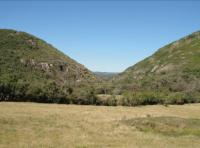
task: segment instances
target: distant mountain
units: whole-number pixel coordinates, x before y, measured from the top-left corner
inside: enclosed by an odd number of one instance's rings
[[[133,66],[130,67],[122,73],[117,76],[114,81],[114,85],[126,91],[132,92],[141,90],[144,91],[165,92],[169,93],[180,92],[195,94],[200,92],[200,32],[196,32],[179,40],[165,46],[158,50],[156,53]]]
[[[34,36],[24,32],[20,32],[13,30],[0,29],[0,99],[4,100],[22,98],[26,100],[33,98],[40,102],[53,102],[52,98],[65,98],[70,96],[68,95],[74,95],[75,99],[76,95],[75,91],[80,92],[79,89],[88,87],[92,84],[100,80],[94,74],[82,65],[78,63],[55,48],[51,45],[40,39]]]
[[[113,77],[118,75],[118,73],[114,72],[94,72],[94,74],[95,74],[99,77],[105,80],[109,80],[109,79],[113,78]]]

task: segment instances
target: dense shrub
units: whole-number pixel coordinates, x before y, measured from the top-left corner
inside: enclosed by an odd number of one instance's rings
[[[144,105],[145,105],[162,104],[164,101],[164,95],[162,93],[146,92],[137,92],[133,93],[126,93],[124,94],[122,99],[120,100],[122,101],[119,101],[121,105],[131,106]]]
[[[180,92],[175,92],[177,93],[172,93],[168,94],[167,98],[165,99],[165,103],[168,104],[179,104],[179,105],[187,103],[198,103],[199,101],[199,94],[195,94]]]
[[[104,95],[108,97],[100,98],[96,96],[96,90],[92,87],[76,88],[66,87],[68,86],[62,88],[57,85],[54,81],[49,81],[45,84],[31,83],[33,84],[19,80],[15,82],[11,79],[7,83],[3,81],[0,81],[0,101],[27,101],[43,103],[51,103],[70,104],[93,105],[99,105],[114,106],[118,105],[129,106],[145,105],[162,104],[179,104],[179,105],[187,103],[196,103],[200,102],[200,93],[178,92],[162,91],[164,92],[142,91],[131,92],[129,91],[121,95]]]
[[[179,105],[187,103],[195,103],[200,102],[200,98],[198,94],[195,95],[190,93],[178,92],[174,93],[168,92],[169,93],[155,92],[136,92],[134,93],[127,93],[123,94],[123,96],[118,102],[119,105],[131,106],[144,105],[162,104],[179,104]]]

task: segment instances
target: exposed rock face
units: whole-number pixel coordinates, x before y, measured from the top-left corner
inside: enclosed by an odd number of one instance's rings
[[[43,70],[44,71],[49,71],[51,66],[52,68],[53,66],[53,64],[49,64],[44,62],[37,62],[33,59],[23,60],[25,59],[20,59],[20,62],[26,66],[28,66]]]
[[[49,64],[47,63],[40,63],[38,64],[42,67],[40,68],[45,71],[49,71]]]
[[[27,42],[28,44],[33,46],[37,44],[31,39],[27,40]]]
[[[154,71],[158,74],[165,72],[169,72],[174,70],[175,66],[176,65],[168,64],[166,65],[162,65],[156,69],[158,70]]]
[[[51,45],[42,40],[24,32],[20,32],[13,30],[4,30],[0,29],[0,68],[1,66],[0,73],[0,80],[6,80],[5,78],[9,79],[14,77],[17,80],[28,83],[30,87],[43,86],[47,85],[53,82],[57,85],[62,89],[66,85],[73,84],[72,88],[77,84],[81,83],[82,87],[100,80],[94,74],[82,65],[78,63],[55,48]]]

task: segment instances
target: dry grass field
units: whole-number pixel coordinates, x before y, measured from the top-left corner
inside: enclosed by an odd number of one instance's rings
[[[91,106],[65,105],[47,104],[0,102],[0,148],[75,148],[101,148],[114,147],[123,148],[127,147],[134,148],[157,148],[176,148],[180,147],[195,148],[200,148],[200,104],[191,104],[179,106],[175,105],[169,106],[167,107],[158,105],[152,106],[130,107],[119,107]]]

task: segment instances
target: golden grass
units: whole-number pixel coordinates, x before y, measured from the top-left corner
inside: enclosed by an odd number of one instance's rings
[[[40,147],[59,148],[73,147],[82,148],[88,148],[93,147],[97,148],[114,147],[147,148],[145,147],[162,148],[193,147],[200,148],[200,138],[197,136],[188,135],[184,136],[175,136],[177,137],[163,135],[149,132],[144,132],[136,130],[134,127],[125,125],[121,121],[123,120],[149,116],[154,117],[161,117],[169,116],[185,118],[191,118],[200,119],[200,104],[192,104],[180,106],[175,105],[167,107],[157,105],[153,106],[131,107],[121,107],[89,106],[67,105],[46,104],[28,103],[16,103],[0,102],[0,148],[36,148]]]

